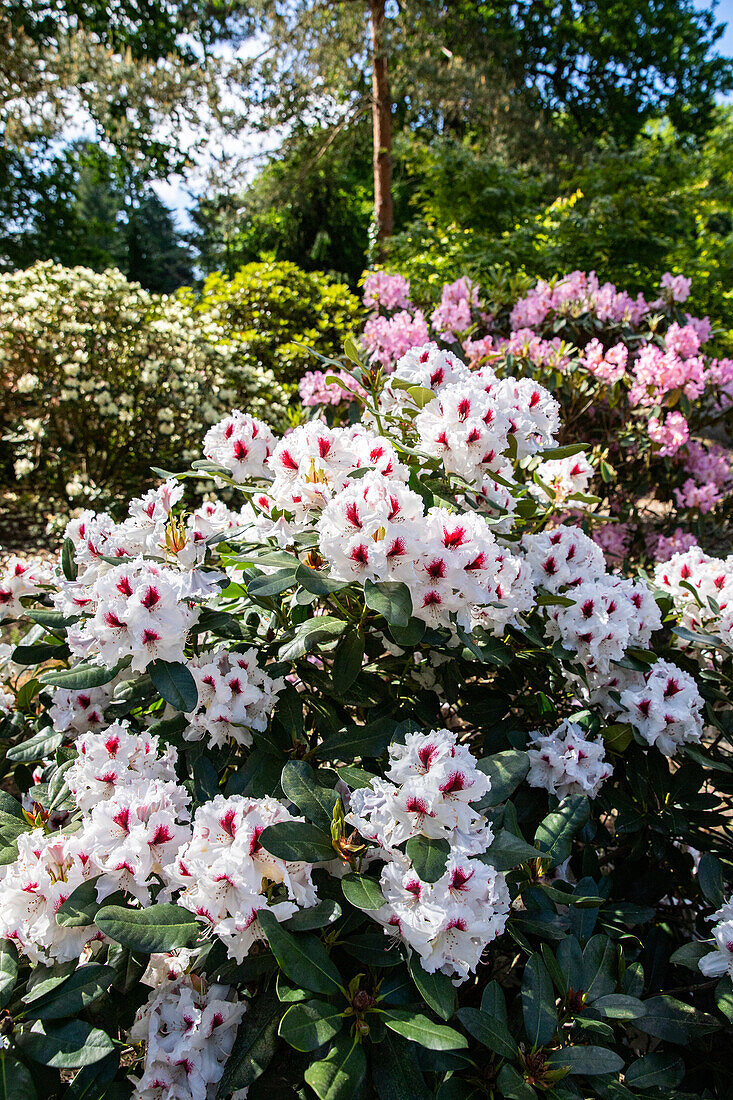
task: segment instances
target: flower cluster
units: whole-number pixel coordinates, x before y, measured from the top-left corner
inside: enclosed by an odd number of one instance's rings
[[[586,737],[580,726],[566,719],[550,735],[534,734],[532,740],[533,747],[528,750],[530,768],[527,779],[530,786],[543,788],[560,799],[570,794],[586,793],[591,798],[596,798],[604,781],[612,775],[613,769],[606,759],[603,741]]]
[[[194,459],[194,448],[208,425],[221,418],[239,396],[258,417],[282,427],[288,398],[273,374],[232,345],[218,316],[183,296],[161,296],[148,293],[116,271],[95,272],[81,267],[70,269],[45,261],[25,271],[0,276],[0,375],[3,379],[4,425],[21,488],[55,493],[76,503],[98,499],[113,500],[117,492],[148,477],[151,457],[163,465]]]
[[[420,957],[422,967],[430,974],[438,971],[464,979],[475,969],[487,944],[503,931],[509,907],[509,895],[503,876],[482,859],[494,836],[485,818],[470,804],[481,801],[491,784],[466,747],[458,744],[456,735],[444,729],[422,734],[408,732],[404,745],[391,744],[385,780],[373,779],[370,786],[351,793],[351,809],[347,819],[361,835],[378,846],[379,852],[386,861],[379,880],[386,903],[374,916],[389,932],[404,940]],[[433,884],[421,880],[409,858],[400,849],[409,839],[420,836],[449,841],[450,853],[444,874]]]
[[[233,1046],[238,1027],[247,1005],[233,997],[229,987],[217,984],[206,987],[201,980],[190,976],[183,976],[155,986],[145,1004],[139,1009],[130,1032],[132,1042],[146,1044],[146,1056],[143,1074],[135,1082],[137,1100],[212,1100]]]
[[[674,756],[683,744],[700,742],[703,730],[702,710],[703,702],[694,679],[687,673],[664,659],[656,662],[645,676],[643,685],[626,688],[620,695],[620,714],[623,719],[631,723],[646,743],[656,747],[667,756]]]
[[[712,919],[717,922],[713,930],[714,950],[704,955],[699,962],[699,968],[707,978],[718,978],[726,975],[733,979],[733,898],[729,898],[713,915]]]
[[[197,709],[188,715],[189,723],[184,735],[187,740],[199,740],[205,736],[210,747],[224,745],[231,741],[243,746],[252,745],[252,731],[264,731],[285,682],[282,678],[273,679],[259,666],[255,649],[251,648],[243,652],[225,650],[211,651],[192,659],[188,666],[196,683],[198,695]]]
[[[241,962],[257,941],[265,938],[257,919],[258,911],[266,907],[280,921],[285,921],[300,909],[314,906],[318,899],[311,877],[310,866],[302,862],[289,862],[271,855],[260,843],[261,834],[269,826],[286,821],[303,821],[290,814],[283,804],[274,798],[251,799],[240,796],[217,797],[198,808],[193,818],[191,839],[178,850],[171,878],[181,891],[177,903],[190,910],[222,939],[231,958]],[[271,899],[270,894],[279,887],[283,897]]]

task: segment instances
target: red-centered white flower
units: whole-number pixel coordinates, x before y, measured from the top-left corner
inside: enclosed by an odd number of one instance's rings
[[[457,474],[471,484],[479,484],[486,474],[499,469],[503,464],[511,422],[500,403],[480,385],[471,381],[448,385],[442,388],[439,395],[425,406],[415,419],[415,426],[423,449],[429,454],[439,458],[447,472]]]
[[[189,724],[183,735],[186,740],[193,741],[206,737],[210,747],[223,746],[231,742],[244,746],[252,745],[252,731],[264,731],[285,682],[283,678],[272,679],[259,665],[257,651],[252,647],[243,652],[220,650],[203,653],[187,663],[197,685],[198,701],[196,710],[188,715]]]
[[[530,769],[527,779],[530,786],[543,788],[560,799],[573,794],[586,794],[591,798],[596,798],[603,783],[614,772],[612,767],[606,760],[603,740],[587,738],[579,725],[565,719],[550,735],[543,735],[538,732],[533,735],[528,753],[530,761]]]
[[[6,563],[3,571],[0,575],[0,621],[9,618],[18,618],[25,612],[20,598],[38,594],[51,579],[49,569],[41,563],[30,559],[25,560],[13,555]]]
[[[703,702],[694,679],[690,675],[668,661],[659,660],[652,667],[641,686],[628,688],[621,693],[621,720],[630,722],[648,745],[657,747],[665,756],[674,757],[682,744],[700,742],[703,730]]]
[[[242,483],[269,478],[266,462],[274,449],[276,440],[269,426],[262,421],[238,410],[234,410],[231,414],[208,430],[204,440],[203,449],[205,457],[228,471],[236,482]]]

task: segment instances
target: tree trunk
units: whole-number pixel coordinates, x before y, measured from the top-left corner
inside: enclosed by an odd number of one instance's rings
[[[385,11],[385,0],[369,0],[372,54],[372,104],[373,138],[374,204],[374,218],[377,242],[382,242],[393,234],[392,162],[391,101],[389,82],[388,62],[384,37]],[[383,251],[378,244],[378,258],[382,258]]]

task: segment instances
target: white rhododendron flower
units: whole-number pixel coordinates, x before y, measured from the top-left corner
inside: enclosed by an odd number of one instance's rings
[[[656,747],[667,756],[674,756],[683,744],[700,742],[703,730],[702,708],[703,702],[694,679],[687,673],[665,660],[659,660],[652,667],[642,686],[628,688],[620,694],[621,719],[630,722],[648,744]]]
[[[606,759],[603,741],[587,738],[578,724],[565,719],[550,735],[534,734],[528,752],[530,767],[527,779],[530,786],[543,788],[560,799],[572,794],[586,794],[591,798],[595,798],[604,782],[612,774],[613,769]]]

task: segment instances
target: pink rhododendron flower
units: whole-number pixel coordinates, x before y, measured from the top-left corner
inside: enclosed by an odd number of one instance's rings
[[[625,375],[628,356],[628,350],[624,344],[620,343],[604,351],[603,346],[598,339],[593,339],[586,346],[581,361],[586,368],[597,378],[601,381],[611,385],[620,380]]]
[[[434,329],[448,340],[454,340],[457,334],[468,330],[472,323],[472,308],[479,308],[478,289],[468,278],[463,277],[450,284],[444,285],[440,303],[431,315],[431,323]]]
[[[348,391],[355,392],[364,397],[365,392],[356,380],[350,375],[343,371],[334,372],[314,371],[308,371],[300,380],[298,384],[300,398],[303,405],[310,407],[321,405],[338,405],[344,401],[349,402],[354,399]],[[344,381],[346,389],[334,382],[326,382],[326,378],[332,376]]]
[[[592,534],[593,541],[603,550],[606,560],[618,562],[624,559],[628,550],[630,539],[629,525],[625,523],[610,523],[596,529]]]
[[[363,342],[369,354],[369,362],[381,364],[389,373],[393,370],[396,363],[411,348],[421,346],[428,342],[428,327],[423,313],[417,309],[413,315],[404,310],[389,318],[376,315],[368,320],[363,333]]]
[[[647,547],[650,555],[660,562],[668,561],[676,554],[685,552],[697,544],[697,538],[690,532],[684,531],[681,527],[677,527],[671,536],[658,536],[650,536],[647,542]]]
[[[380,305],[389,311],[411,309],[410,294],[410,281],[403,276],[380,271],[369,273],[364,282],[363,297],[364,304],[370,309],[377,310]]]
[[[665,457],[675,454],[689,438],[689,426],[684,416],[678,412],[671,412],[666,417],[663,423],[656,417],[651,417],[648,426],[648,433],[651,440],[661,445],[660,456]]]
[[[689,296],[691,288],[691,279],[687,278],[682,275],[673,276],[670,272],[666,272],[662,277],[660,285],[663,290],[669,290],[672,300],[681,303],[687,300]]]

